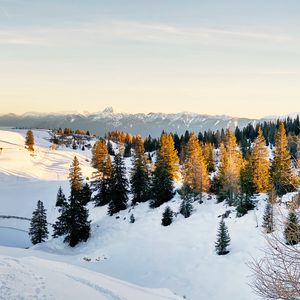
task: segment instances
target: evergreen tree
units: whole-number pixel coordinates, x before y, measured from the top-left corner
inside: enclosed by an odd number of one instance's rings
[[[131,151],[132,145],[128,143],[126,143],[125,146],[124,153],[124,157],[131,157]]]
[[[239,190],[240,186],[240,172],[242,165],[242,156],[240,151],[237,145],[235,135],[231,131],[227,130],[225,138],[225,144],[221,143],[220,150],[221,155],[219,172],[218,175],[218,179],[220,183],[221,187],[221,199],[227,199],[229,205],[232,205],[234,199]]]
[[[28,150],[30,151],[34,151],[34,136],[32,130],[28,130],[26,136],[25,141],[25,145],[26,145]]]
[[[263,222],[262,227],[265,229],[266,233],[272,233],[274,230],[274,218],[273,209],[273,205],[268,201],[266,205],[263,217]]]
[[[60,214],[55,222],[52,227],[53,227],[53,232],[52,237],[55,238],[65,235],[68,231],[67,222],[67,217],[66,212],[68,208],[68,203],[66,200],[59,209]]]
[[[251,160],[253,167],[253,181],[255,186],[256,192],[261,193],[265,193],[268,191],[270,184],[270,176],[269,169],[270,167],[268,150],[266,146],[266,143],[261,127],[259,127],[258,132],[258,137],[256,138],[254,147],[251,156]]]
[[[287,244],[291,245],[295,245],[299,243],[300,231],[299,221],[295,211],[293,211],[293,210],[289,212],[285,226],[284,233],[285,239]]]
[[[60,186],[57,194],[56,205],[56,207],[61,207],[65,205],[67,200],[66,199],[65,194],[64,194],[61,186]]]
[[[112,141],[108,141],[107,143],[107,147],[108,153],[112,156],[116,155],[115,154],[114,149],[113,151],[113,146],[111,142]]]
[[[82,191],[81,189],[82,205],[87,205],[91,200],[92,192],[88,183],[85,183],[83,186]]]
[[[229,253],[229,252],[227,249],[227,248],[230,244],[230,237],[228,231],[228,229],[223,219],[224,218],[222,218],[219,224],[219,226],[217,236],[217,240],[215,244],[215,249],[217,254],[220,255],[225,255]]]
[[[39,200],[37,203],[37,207],[35,211],[33,213],[32,218],[30,224],[29,235],[31,239],[32,244],[36,245],[35,244],[43,242],[48,238],[48,232],[47,225],[46,210],[44,207],[43,202]]]
[[[132,198],[133,204],[139,202],[144,202],[149,200],[149,196],[150,182],[149,174],[147,166],[147,162],[144,151],[144,145],[143,141],[141,137],[137,137],[135,143],[135,149],[133,159],[133,164],[130,181],[131,185],[131,191],[133,195],[133,200]]]
[[[80,241],[85,241],[89,238],[90,234],[90,221],[88,221],[88,211],[85,207],[82,201],[82,190],[83,188],[81,172],[78,159],[75,155],[72,165],[70,169],[69,179],[70,181],[71,191],[68,204],[63,214],[62,218],[66,228],[66,233],[65,242],[68,242],[71,247],[76,246]]]
[[[128,194],[128,181],[126,177],[126,168],[122,156],[119,154],[117,154],[114,159],[112,174],[110,182],[110,193],[111,199],[109,203],[108,212],[111,216],[116,213],[127,208]]]
[[[186,218],[190,217],[193,211],[193,209],[192,200],[188,197],[181,200],[183,201],[181,203],[179,212]]]
[[[214,172],[215,170],[215,165],[214,152],[214,148],[212,143],[205,143],[203,147],[203,153],[207,167],[208,172]]]
[[[163,133],[160,140],[160,146],[157,155],[157,159],[155,165],[155,169],[153,177],[153,181],[152,192],[153,199],[150,205],[152,207],[157,207],[173,198],[173,180],[178,178],[178,174],[179,168],[178,163],[179,163],[177,154],[174,146],[174,142],[171,135]]]
[[[249,160],[246,160],[243,165],[240,172],[240,188],[241,192],[249,196],[253,196],[256,190],[256,188],[254,184],[254,173],[252,161],[251,157],[250,156]]]
[[[192,133],[186,146],[186,156],[184,164],[184,185],[189,187],[192,191],[198,194],[202,195],[202,193],[207,191],[209,187],[209,181],[207,167],[206,162],[201,149],[197,136],[193,133]]]
[[[288,148],[288,144],[287,140],[286,133],[283,122],[281,122],[276,136],[276,146],[273,163],[272,164],[272,179],[276,190],[278,195],[281,196],[286,193],[294,191],[297,185],[297,181],[294,175],[291,162],[291,157]]]
[[[164,226],[168,226],[172,223],[173,219],[173,212],[169,206],[167,206],[164,211],[162,217],[162,223],[160,223]]]
[[[238,193],[236,196],[235,200],[236,212],[237,217],[241,217],[245,215],[248,211],[253,209],[254,208],[254,204],[251,195],[249,195],[242,193]]]

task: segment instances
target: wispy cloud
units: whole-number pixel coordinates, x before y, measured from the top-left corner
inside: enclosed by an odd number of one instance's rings
[[[229,30],[221,28],[193,27],[184,27],[165,24],[145,23],[118,21],[107,21],[99,23],[83,23],[59,28],[43,27],[11,29],[0,30],[0,44],[19,45],[42,45],[47,46],[52,45],[81,44],[81,45],[106,41],[118,41],[158,43],[203,44],[213,44],[228,45],[232,46],[245,44],[245,43],[266,45],[264,43],[277,44],[286,44],[298,42],[298,37],[292,36],[282,33],[274,32],[243,30]]]

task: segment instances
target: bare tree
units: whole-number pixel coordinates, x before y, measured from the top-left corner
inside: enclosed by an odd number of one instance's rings
[[[254,259],[249,265],[253,272],[253,280],[251,285],[256,294],[266,299],[299,300],[300,298],[300,244],[296,245],[288,244],[285,239],[280,230],[266,236],[267,247],[263,251],[264,255],[263,258],[256,260]],[[300,241],[299,226],[293,227],[292,225],[290,234],[297,237]],[[287,224],[281,221],[281,229]],[[280,219],[282,221],[282,213]]]

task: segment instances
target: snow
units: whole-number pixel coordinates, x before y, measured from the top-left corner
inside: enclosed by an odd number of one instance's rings
[[[0,159],[0,245],[9,247],[0,247],[0,295],[6,299],[34,299],[64,299],[69,298],[82,299],[88,295],[88,299],[128,299],[132,300],[179,299],[168,290],[192,300],[204,299],[217,300],[222,299],[227,300],[232,299],[255,300],[259,298],[253,294],[248,284],[250,272],[247,263],[254,257],[261,255],[260,249],[264,246],[264,238],[260,226],[265,203],[266,194],[258,196],[258,208],[241,218],[236,218],[234,210],[225,220],[231,237],[230,253],[225,256],[217,256],[214,251],[214,244],[220,215],[233,208],[217,203],[215,198],[210,199],[205,195],[203,204],[194,203],[195,212],[187,220],[180,215],[176,216],[171,226],[165,227],[161,226],[161,215],[167,204],[177,213],[181,202],[178,194],[168,203],[156,209],[150,209],[147,202],[118,213],[118,218],[107,216],[107,207],[94,208],[92,203],[88,206],[92,223],[92,232],[90,240],[71,249],[62,242],[63,238],[53,239],[25,250],[30,244],[27,233],[30,221],[15,219],[2,219],[1,215],[19,216],[30,218],[38,200],[42,200],[47,210],[48,222],[53,223],[58,214],[55,204],[57,190],[60,185],[68,196],[69,186],[67,179],[70,165],[75,153],[78,157],[85,177],[90,177],[93,171],[90,165],[91,152],[66,148],[50,151],[49,131],[33,131],[37,145],[33,157],[24,147],[25,130],[0,130],[0,145],[3,149]],[[133,213],[137,222],[129,224],[129,217]],[[127,169],[132,165],[129,157],[125,162]],[[130,281],[131,285],[119,280]]]
[[[0,251],[2,253],[9,252],[9,256],[0,255],[0,298],[5,300],[30,299],[83,299],[88,297],[88,299],[107,300],[144,299],[142,300],[176,300],[180,299],[167,290],[163,289],[148,289],[139,287],[77,266],[56,261],[38,258],[36,253],[30,250],[26,251],[24,250],[16,252],[1,246]]]

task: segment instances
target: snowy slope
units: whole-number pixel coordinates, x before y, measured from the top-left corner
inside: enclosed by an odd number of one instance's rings
[[[164,289],[149,289],[143,288],[91,271],[73,265],[60,262],[51,261],[46,259],[37,258],[34,251],[18,251],[16,254],[11,248],[7,248],[0,247],[0,253],[9,252],[9,256],[0,255],[0,299],[6,300],[29,299],[51,299],[60,300],[71,299],[78,300],[82,299],[113,300],[131,300],[135,299],[152,300],[179,300],[180,298],[176,296],[169,291]]]
[[[62,239],[50,240],[29,250],[0,248],[0,256],[17,256],[16,276],[19,276],[19,264],[35,269],[32,273],[47,279],[49,288],[55,285],[52,278],[56,276],[72,290],[76,291],[76,285],[89,289],[91,284],[103,287],[102,279],[98,279],[97,273],[101,273],[142,286],[152,288],[167,288],[188,299],[230,300],[235,299],[252,300],[259,299],[252,292],[248,284],[250,272],[246,264],[252,257],[258,257],[264,241],[260,226],[266,195],[260,195],[258,209],[241,218],[236,218],[234,210],[226,220],[232,240],[229,254],[225,256],[217,256],[214,252],[214,244],[220,215],[230,208],[216,202],[214,198],[205,200],[203,204],[195,203],[195,213],[186,220],[179,214],[170,227],[160,226],[162,212],[167,204],[157,209],[150,209],[147,203],[141,204],[132,209],[128,209],[113,217],[107,216],[107,207],[95,208],[90,203],[89,207],[92,223],[92,234],[89,240],[72,249],[62,243]],[[58,188],[61,184],[67,196],[69,191],[67,176],[70,164],[75,153],[79,157],[85,176],[90,176],[93,170],[87,160],[90,160],[90,152],[75,151],[70,149],[49,150],[48,133],[44,131],[34,131],[38,146],[36,156],[32,157],[23,147],[25,131],[0,131],[0,147],[11,145],[12,150],[4,149],[0,157],[0,215],[11,215],[29,218],[39,199],[43,201],[47,210],[48,222],[53,223],[58,213],[54,206]],[[26,233],[30,223],[24,220],[0,218],[0,245],[24,247],[31,245]],[[176,213],[180,204],[180,199],[177,194],[169,204]],[[63,274],[60,270],[65,268],[68,275],[74,273],[76,278],[81,277],[78,281]],[[120,299],[141,300],[144,296],[126,298],[124,293]],[[133,224],[129,223],[129,217],[133,212],[137,221]],[[48,275],[38,268],[39,264],[43,265]],[[130,168],[130,159],[126,159],[126,166]],[[26,256],[38,257],[41,261]],[[80,268],[89,269],[82,273]],[[0,258],[0,264],[7,258]],[[96,281],[90,281],[91,275]],[[116,293],[119,288],[111,290]],[[55,261],[53,265],[48,261]],[[48,299],[53,299],[47,294]]]

